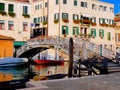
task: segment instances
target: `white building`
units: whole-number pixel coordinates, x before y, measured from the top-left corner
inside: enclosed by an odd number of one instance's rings
[[[115,50],[115,42],[114,27],[113,29],[114,23],[114,5],[109,3],[102,2],[98,0],[31,0],[32,13],[31,15],[33,19],[33,23],[35,23],[35,27],[31,27],[35,29],[32,31],[33,35],[33,37],[36,36],[53,36],[55,35],[63,37],[76,37],[87,38],[90,36],[89,40],[99,45],[101,44],[103,46],[112,50]]]
[[[31,10],[31,4],[28,2],[23,2],[19,0],[0,0],[0,35],[9,36],[14,38],[15,40],[14,45],[15,47],[20,46],[25,42],[23,41],[28,41],[26,40],[30,39],[30,25],[31,21],[30,16],[31,18],[30,14],[31,12],[30,8]]]

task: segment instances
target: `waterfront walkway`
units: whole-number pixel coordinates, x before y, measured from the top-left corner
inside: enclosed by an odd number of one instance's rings
[[[113,74],[104,75],[92,76],[88,76],[80,78],[67,78],[58,80],[54,80],[40,81],[31,81],[27,83],[27,87],[29,88],[23,89],[21,90],[120,90],[120,73],[111,73]]]

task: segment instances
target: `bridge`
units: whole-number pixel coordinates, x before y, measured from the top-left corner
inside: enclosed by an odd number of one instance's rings
[[[16,56],[19,57],[23,57],[30,58],[34,56],[38,53],[47,49],[50,49],[51,48],[65,53],[69,55],[69,43],[70,37],[65,37],[65,38],[63,37],[55,36],[52,36],[43,38],[39,37],[35,38],[29,40],[21,47],[17,50]],[[86,59],[90,57],[93,57],[95,55],[99,56],[103,56],[111,59],[114,58],[115,58],[115,56],[116,52],[103,47],[100,45],[98,45],[89,41],[85,40],[82,39],[78,37],[74,37],[73,40],[74,45],[73,46],[73,56],[75,60],[80,59]]]

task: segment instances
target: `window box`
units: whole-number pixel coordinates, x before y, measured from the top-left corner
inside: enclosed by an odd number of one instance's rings
[[[115,25],[109,25],[109,27],[113,27],[113,29]]]
[[[43,25],[46,25],[47,23],[47,21],[45,21],[44,20]]]
[[[66,18],[62,19],[64,21],[62,22],[68,23],[70,21]]]
[[[64,37],[67,37],[66,33],[65,35],[64,33]]]
[[[60,21],[57,19],[53,21],[55,22],[54,23],[56,24]]]
[[[6,15],[8,14],[4,11],[0,11],[0,14],[4,16],[5,15]]]
[[[91,23],[92,26],[96,26],[97,24],[94,22]]]
[[[103,26],[107,27],[108,25],[109,24],[101,23],[98,25],[105,27]]]
[[[16,15],[16,14],[12,12],[7,13],[10,15],[8,16],[15,17]]]
[[[79,24],[80,21],[78,20],[74,20],[72,21],[76,24]]]
[[[90,24],[91,22],[91,20],[83,19],[79,21],[82,23],[85,24]]]
[[[22,14],[22,16],[24,16],[26,18],[30,18],[30,15],[28,14]]]
[[[103,39],[102,35],[100,38]]]

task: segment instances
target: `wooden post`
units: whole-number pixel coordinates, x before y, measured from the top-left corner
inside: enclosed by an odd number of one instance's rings
[[[73,65],[73,40],[74,39],[70,38],[69,43],[69,65],[68,74],[68,78],[72,77],[72,73]]]

